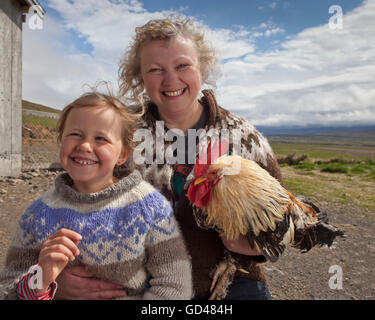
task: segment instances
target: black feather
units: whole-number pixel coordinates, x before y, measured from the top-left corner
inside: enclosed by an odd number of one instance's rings
[[[256,238],[253,232],[248,232],[248,240],[251,246],[251,241],[255,241],[264,255],[266,259],[272,262],[275,262],[285,249],[285,245],[280,244],[282,241],[286,232],[290,229],[290,223],[289,214],[287,214],[282,221],[276,223],[276,227],[274,231],[270,230],[266,231],[267,232],[261,231]]]
[[[334,226],[329,223],[328,215],[324,212],[320,211],[318,207],[309,201],[303,200],[304,203],[312,207],[316,211],[317,215],[318,221],[315,226],[308,228],[304,230],[296,230],[295,235],[293,247],[300,249],[304,253],[308,251],[313,247],[316,246],[320,247],[326,245],[330,247],[337,236],[344,237],[344,233],[340,230]]]

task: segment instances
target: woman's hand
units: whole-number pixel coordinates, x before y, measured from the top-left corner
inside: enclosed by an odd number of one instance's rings
[[[125,297],[126,293],[123,288],[115,284],[94,278],[94,275],[86,271],[83,265],[79,265],[73,267],[64,269],[57,279],[58,287],[55,297],[60,299],[81,300],[93,300],[112,299]]]
[[[263,255],[263,254],[258,247],[256,243],[254,243],[254,248],[250,247],[250,246],[246,237],[241,235],[238,239],[229,241],[224,235],[220,235],[223,245],[230,251],[241,254],[246,255],[252,256]]]
[[[77,243],[82,239],[80,235],[74,231],[62,228],[49,237],[44,243],[39,254],[38,263],[42,270],[43,288],[39,288],[35,289],[38,296],[46,292],[49,286],[58,276],[63,270],[69,261],[73,261],[79,253]]]

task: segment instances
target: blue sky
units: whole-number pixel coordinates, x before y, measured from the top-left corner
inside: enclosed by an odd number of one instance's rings
[[[329,5],[340,5],[344,14],[350,11],[361,4],[363,0],[339,0],[330,2],[326,0],[317,0],[313,1],[301,0],[291,0],[287,1],[273,0],[268,1],[260,0],[246,0],[222,1],[208,0],[204,1],[198,0],[143,0],[140,1],[145,9],[150,12],[157,12],[162,9],[179,11],[187,16],[192,16],[199,20],[203,21],[212,28],[222,28],[234,30],[238,30],[239,26],[251,30],[257,30],[261,24],[266,22],[268,24],[280,27],[283,31],[271,37],[257,39],[256,44],[256,50],[261,51],[273,50],[276,47],[275,40],[280,41],[307,28],[325,24],[331,16],[328,12]],[[77,33],[73,32],[71,40],[79,50],[90,52],[92,48],[89,43],[84,43]],[[47,10],[47,14],[52,16],[57,19],[61,19],[60,13],[48,5],[49,0],[40,0],[39,3]]]
[[[136,27],[153,18],[159,18],[175,13],[195,18],[218,53],[221,60],[222,77],[217,81],[216,90],[219,102],[222,106],[247,118],[256,125],[279,126],[295,125],[300,126],[322,125],[330,126],[375,124],[375,36],[375,0],[272,0],[268,1],[252,0],[215,1],[177,0],[38,0],[47,12],[41,30],[31,30],[26,22],[24,29],[24,70],[23,99],[52,106],[60,109],[95,82],[101,80],[111,81],[116,89],[118,63]],[[338,5],[343,13],[343,26],[340,30],[330,28],[329,22],[333,15],[328,12],[331,5]]]

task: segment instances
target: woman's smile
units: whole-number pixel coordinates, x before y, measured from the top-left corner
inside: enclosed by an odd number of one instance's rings
[[[173,97],[181,96],[185,91],[186,88],[181,89],[176,91],[164,91],[162,92],[164,96]]]

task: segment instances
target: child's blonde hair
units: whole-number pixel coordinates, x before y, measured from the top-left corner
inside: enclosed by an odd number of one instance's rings
[[[218,60],[213,49],[209,46],[204,38],[204,33],[198,29],[192,19],[177,17],[168,17],[170,18],[151,20],[143,26],[135,28],[136,33],[132,43],[120,63],[119,74],[119,80],[120,94],[128,101],[132,103],[143,102],[143,100],[148,100],[149,97],[143,95],[144,89],[144,84],[142,79],[141,70],[140,51],[143,46],[154,40],[169,40],[181,36],[191,40],[196,47],[201,70],[203,83],[214,85],[214,80],[209,78],[218,71]]]
[[[112,96],[96,92],[89,92],[84,94],[66,106],[63,110],[57,124],[57,140],[59,144],[61,142],[67,118],[72,109],[86,107],[105,107],[113,109],[119,116],[122,126],[122,130],[121,134],[123,146],[129,153],[133,151],[134,147],[133,136],[137,122],[142,115],[142,113],[133,114],[129,110],[120,100]]]

